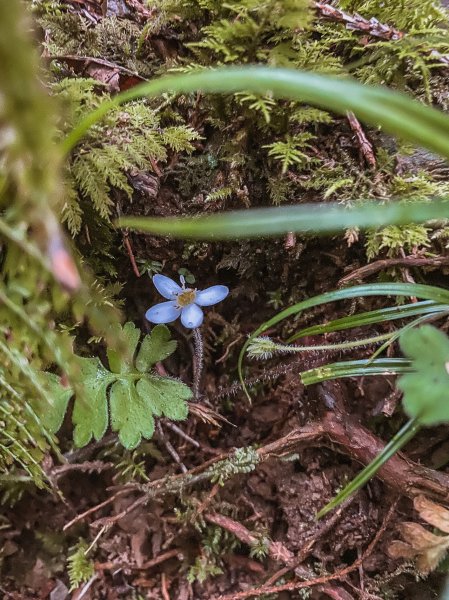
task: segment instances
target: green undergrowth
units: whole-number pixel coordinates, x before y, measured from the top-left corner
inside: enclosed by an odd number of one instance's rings
[[[401,90],[421,102],[447,109],[446,66],[436,55],[449,52],[446,36],[447,14],[433,2],[386,3],[373,1],[340,2],[339,8],[395,27],[405,34],[398,40],[380,40],[321,17],[308,2],[289,0],[222,2],[214,0],[153,1],[154,19],[140,20],[107,14],[91,20],[64,1],[32,1],[36,42],[49,69],[44,70],[34,58],[32,45],[20,26],[19,3],[0,4],[0,268],[0,487],[2,503],[12,505],[34,486],[61,494],[43,464],[66,464],[64,453],[102,440],[108,430],[116,434],[121,445],[102,455],[116,463],[117,483],[148,484],[145,460],[163,461],[152,440],[157,419],[186,420],[192,391],[181,380],[156,373],[156,365],[173,354],[177,345],[164,325],[156,326],[145,336],[134,323],[133,288],[123,289],[133,252],[125,253],[122,234],[113,225],[117,217],[161,214],[158,192],[162,186],[171,200],[163,207],[164,217],[173,212],[192,215],[235,209],[337,201],[344,207],[355,206],[360,198],[386,203],[399,197],[418,202],[444,196],[449,192],[444,166],[434,154],[415,151],[373,127],[361,126],[376,162],[374,167],[347,118],[302,103],[246,92],[217,96],[195,93],[138,99],[114,107],[64,157],[59,144],[91,112],[131,84],[168,73],[204,71],[220,65],[256,63],[348,77]],[[404,359],[370,358],[329,364],[300,374],[305,385],[336,377],[391,373],[401,375],[399,387],[404,393],[404,412],[414,421],[407,432],[449,420],[446,407],[438,411],[447,385],[448,339],[428,325],[412,331],[406,324],[390,333],[361,338],[359,346],[380,342],[385,349],[400,338]],[[355,229],[347,233],[348,244],[359,244],[368,260],[414,253],[431,256],[447,246],[449,233],[446,219],[416,224],[390,225],[361,234]],[[282,243],[266,252],[246,241],[209,260],[216,267],[230,270],[251,287],[244,300],[255,301],[264,284],[257,260],[263,261],[280,288],[269,295],[271,308],[283,309],[289,298],[302,297],[303,289],[291,291],[287,275],[280,275],[279,256],[286,256]],[[421,302],[363,315],[369,323],[384,324],[394,318],[416,317],[413,326],[447,313],[447,296],[437,288],[410,287],[402,294],[392,284],[382,295],[422,298]],[[223,569],[221,554],[236,550],[237,539],[216,526],[200,524],[201,548],[190,564],[189,581],[201,581]],[[233,476],[253,472],[261,457],[253,447],[239,449],[228,459],[209,467],[205,478],[221,487]],[[68,572],[72,589],[94,576],[87,542],[82,540],[69,551]],[[191,283],[194,267],[207,256],[208,244],[185,243],[172,267]],[[302,334],[277,344],[260,335],[283,319],[277,316],[250,338],[252,354],[300,352],[291,346]],[[172,266],[146,246],[146,240],[136,235],[141,271],[149,275]],[[208,346],[231,340],[240,327],[239,312],[231,323],[214,316],[221,332],[207,331]],[[262,531],[250,554],[262,559],[269,542]],[[424,405],[418,396],[430,376],[435,384]],[[324,325],[320,334],[346,329],[341,322]],[[338,291],[337,299],[358,298],[361,291]],[[432,351],[423,358],[415,349],[425,343]],[[132,312],[124,318],[117,308]]]
[[[110,229],[110,218],[129,212],[132,197],[139,194],[138,172],[153,173],[156,162],[187,210],[200,207],[209,212],[227,208],[311,201],[338,201],[349,204],[356,198],[388,200],[399,196],[420,199],[446,195],[448,188],[438,173],[438,161],[429,154],[416,161],[408,148],[379,137],[377,131],[365,131],[372,142],[377,163],[375,171],[365,161],[348,122],[321,110],[304,104],[241,92],[227,97],[185,95],[176,102],[137,100],[109,113],[106,121],[92,130],[72,155],[67,175],[68,188],[62,214],[74,236],[82,231],[91,240],[102,240],[100,250],[85,244],[83,250],[98,271],[114,275],[113,259],[115,239]],[[447,69],[431,52],[449,53],[446,39],[447,13],[434,2],[412,2],[387,7],[377,1],[340,2],[339,7],[351,15],[357,14],[378,20],[405,33],[399,40],[365,39],[361,32],[348,30],[344,24],[323,19],[307,1],[282,0],[217,2],[213,0],[156,0],[150,4],[155,16],[144,24],[109,13],[94,25],[81,14],[68,11],[63,3],[33,2],[38,24],[46,31],[45,47],[49,55],[99,57],[146,77],[225,64],[265,64],[353,77],[368,83],[386,84],[444,108],[446,101],[441,91]],[[448,238],[445,222],[427,227],[374,231],[357,239],[348,232],[350,243],[365,243],[368,258],[417,250],[438,249]],[[50,63],[56,83],[52,91],[71,107],[62,129],[66,131],[83,114],[111,93],[97,81],[67,78],[67,64],[56,59]],[[192,124],[186,116],[191,111],[202,116]],[[204,139],[199,152],[192,144],[201,135]],[[168,37],[162,45],[153,44],[154,36]],[[98,252],[103,255],[101,262],[94,258]],[[151,206],[153,195],[145,199]]]

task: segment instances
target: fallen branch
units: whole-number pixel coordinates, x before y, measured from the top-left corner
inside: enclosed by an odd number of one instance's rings
[[[292,591],[311,587],[329,582],[329,581],[341,579],[361,566],[366,559],[371,555],[375,547],[385,531],[393,515],[397,505],[397,499],[390,507],[377,533],[363,554],[351,565],[333,574],[304,581],[295,581],[276,586],[264,586],[254,589],[219,597],[219,600],[242,600],[247,598],[264,594],[278,594],[283,591]]]
[[[340,279],[339,286],[343,286],[354,280],[362,280],[367,277],[382,270],[396,266],[407,267],[421,267],[426,266],[437,267],[449,264],[449,257],[442,256],[429,258],[413,256],[405,256],[405,257],[382,259],[369,264],[357,269]]]
[[[356,13],[352,15],[324,2],[315,2],[314,5],[318,15],[325,19],[341,23],[345,25],[348,30],[358,32],[379,39],[390,41],[400,41],[406,34],[406,32],[400,31],[389,25],[380,22],[374,17],[367,19]],[[432,49],[427,52],[428,56],[445,66],[449,66],[449,56],[440,53],[439,51]]]

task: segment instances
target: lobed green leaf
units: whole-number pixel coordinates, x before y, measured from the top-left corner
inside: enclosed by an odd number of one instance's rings
[[[435,425],[449,421],[449,338],[441,331],[430,325],[425,325],[419,328],[411,329],[403,333],[400,339],[400,344],[404,353],[412,359],[413,372],[401,377],[396,385],[404,392],[403,404],[405,411],[410,417],[418,419],[422,425]]]
[[[176,342],[171,340],[168,328],[164,325],[158,325],[144,339],[135,357],[141,333],[133,323],[126,323],[122,329],[118,324],[115,331],[124,342],[124,350],[122,354],[114,350],[107,350],[110,370],[105,368],[98,358],[74,357],[79,366],[80,375],[79,388],[76,394],[72,418],[74,426],[74,443],[80,447],[90,442],[92,438],[99,440],[105,433],[109,423],[109,411],[112,430],[118,432],[119,438],[124,447],[131,449],[135,448],[143,438],[150,439],[154,432],[154,416],[163,416],[176,420],[186,419],[188,412],[188,406],[186,401],[192,397],[192,391],[180,381],[166,377],[161,377],[149,372],[156,362],[162,360],[171,354],[176,348]],[[40,416],[51,432],[56,432],[61,426],[70,398],[74,393],[73,389],[62,386],[59,377],[50,373],[42,373],[42,380],[52,399],[53,410],[44,412]]]

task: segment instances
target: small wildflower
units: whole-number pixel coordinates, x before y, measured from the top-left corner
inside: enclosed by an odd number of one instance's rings
[[[198,328],[202,324],[204,316],[201,307],[213,305],[223,300],[228,295],[229,290],[226,286],[220,285],[216,285],[203,290],[199,290],[185,287],[185,277],[180,275],[181,286],[171,279],[163,275],[158,274],[153,276],[153,283],[160,294],[169,301],[160,303],[150,308],[145,315],[148,321],[159,324],[173,322],[180,316],[182,324],[187,328]]]

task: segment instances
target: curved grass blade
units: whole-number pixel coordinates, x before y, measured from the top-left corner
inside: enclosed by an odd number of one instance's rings
[[[350,496],[360,489],[364,484],[368,482],[387,461],[411,439],[414,437],[420,428],[419,421],[415,418],[408,421],[375,458],[371,463],[370,463],[342,490],[326,505],[317,513],[316,518],[320,519],[343,502]]]
[[[446,310],[437,313],[431,314],[425,314],[412,321],[401,328],[395,331],[387,341],[378,348],[376,350],[370,358],[370,362],[378,356],[400,337],[404,332],[408,330],[432,319],[439,318],[448,315],[449,307],[447,307]]]
[[[427,148],[449,159],[449,119],[443,112],[425,106],[401,93],[394,92],[386,88],[367,86],[350,79],[345,79],[301,71],[260,66],[247,66],[245,67],[227,67],[164,77],[153,81],[143,83],[119,94],[90,113],[75,127],[65,140],[62,148],[65,153],[69,152],[79,141],[90,127],[102,119],[111,109],[131,100],[147,96],[156,96],[166,92],[187,93],[199,91],[215,93],[229,93],[245,91],[262,94],[269,92],[275,97],[295,100],[309,103],[343,115],[348,111],[354,112],[357,117],[366,123],[383,127],[385,131]]]
[[[440,313],[449,310],[449,305],[438,303],[431,301],[423,301],[405,305],[382,308],[332,320],[324,324],[315,325],[302,329],[287,339],[286,343],[290,343],[302,337],[340,331],[372,324],[410,317],[415,315]]]
[[[248,346],[254,338],[259,336],[270,328],[276,325],[287,318],[300,313],[304,310],[312,307],[340,300],[366,296],[406,296],[410,297],[414,296],[426,300],[431,300],[437,303],[449,304],[449,291],[437,287],[418,284],[402,283],[381,283],[377,284],[368,284],[351,287],[324,293],[320,295],[309,298],[281,311],[273,317],[260,325],[247,339],[240,352],[238,362],[238,373],[244,391],[250,402],[250,396],[243,379],[243,359]]]
[[[307,234],[332,233],[355,227],[363,229],[394,225],[425,222],[434,219],[449,218],[449,201],[440,199],[432,201],[410,202],[402,201],[385,204],[369,201],[357,206],[349,207],[330,203],[297,205],[278,208],[252,209],[241,211],[234,211],[205,216],[180,218],[174,217],[155,218],[151,217],[123,217],[117,221],[118,226],[155,234],[187,239],[199,239],[216,240],[272,236],[293,232]]]
[[[395,375],[413,372],[412,361],[404,358],[388,359],[371,359],[366,359],[333,363],[305,371],[300,373],[300,377],[303,384],[307,386],[325,381],[349,377],[384,375]]]

